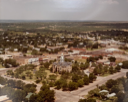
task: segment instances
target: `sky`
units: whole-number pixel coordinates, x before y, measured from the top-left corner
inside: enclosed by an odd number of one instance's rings
[[[0,0],[0,20],[87,20],[114,21],[128,21],[128,0]]]

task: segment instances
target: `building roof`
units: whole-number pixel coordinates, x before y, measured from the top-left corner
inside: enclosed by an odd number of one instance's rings
[[[5,96],[0,96],[0,102],[5,101],[9,99],[7,96],[8,95],[3,95]]]
[[[35,94],[33,93],[29,92],[31,93],[27,93],[29,94],[25,97],[28,99],[32,96],[31,95]]]
[[[102,90],[101,92],[100,90],[100,93],[104,92],[108,93],[110,92],[106,90]]]
[[[108,97],[113,97],[117,94],[113,93],[112,94],[108,94],[107,97],[110,98]]]

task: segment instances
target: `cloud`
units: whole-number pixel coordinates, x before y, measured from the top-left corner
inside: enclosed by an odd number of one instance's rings
[[[106,4],[118,4],[120,3],[116,0],[100,0],[101,3]]]
[[[37,2],[41,0],[14,0],[12,1],[16,1],[19,2],[17,1],[28,2]]]

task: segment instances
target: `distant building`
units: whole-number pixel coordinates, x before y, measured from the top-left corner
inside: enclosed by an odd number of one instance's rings
[[[62,54],[60,58],[60,61],[56,62],[53,63],[52,68],[53,68],[53,72],[57,72],[61,73],[63,71],[67,72],[71,72],[72,70],[72,62],[65,62],[64,59],[64,55]]]

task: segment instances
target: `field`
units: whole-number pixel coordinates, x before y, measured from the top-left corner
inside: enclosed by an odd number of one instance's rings
[[[87,32],[105,30],[117,29],[122,30],[120,29],[125,30],[123,29],[128,30],[128,23],[118,22],[52,22],[34,21],[30,22],[18,21],[17,22],[13,21],[14,22],[6,23],[1,23],[1,30],[0,30],[2,33],[2,30],[7,30],[7,29],[11,31],[15,31],[18,33],[16,34],[24,34],[21,32],[28,32],[26,31],[30,32],[37,33],[37,32],[42,34],[46,34],[50,31],[60,31],[77,32],[77,33],[82,32]],[[52,32],[53,35],[54,32]],[[11,32],[13,33],[15,32]]]

